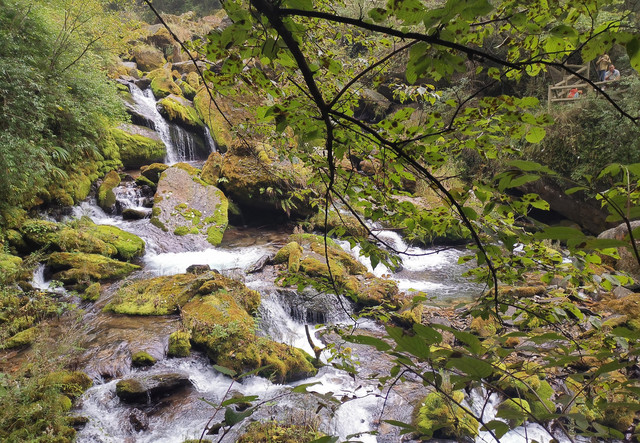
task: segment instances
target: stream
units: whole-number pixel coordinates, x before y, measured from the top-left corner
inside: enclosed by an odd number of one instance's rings
[[[88,418],[88,423],[76,434],[79,443],[153,442],[180,443],[187,439],[198,439],[209,420],[213,424],[223,421],[224,410],[214,416],[215,408],[229,393],[258,396],[261,404],[251,417],[236,425],[221,441],[219,435],[205,435],[206,441],[235,442],[250,420],[274,420],[310,424],[328,435],[338,436],[341,441],[382,442],[410,441],[384,420],[411,422],[413,408],[427,393],[420,381],[409,379],[389,392],[379,390],[374,376],[390,369],[392,365],[387,355],[367,346],[349,344],[359,365],[357,378],[328,364],[321,368],[316,376],[293,383],[280,385],[258,376],[247,377],[237,382],[215,370],[205,356],[195,351],[185,358],[167,358],[168,335],[179,328],[179,316],[141,317],[123,316],[101,311],[121,282],[106,285],[98,302],[81,304],[84,310],[82,346],[85,350],[78,364],[95,382],[71,413]],[[141,261],[142,269],[129,278],[141,278],[182,273],[192,264],[205,264],[227,276],[243,281],[247,286],[260,292],[262,300],[258,316],[258,334],[314,353],[305,335],[305,325],[309,326],[317,346],[338,340],[335,334],[320,335],[328,325],[345,325],[375,335],[383,335],[383,327],[370,320],[352,321],[348,303],[328,294],[320,297],[310,292],[275,286],[273,269],[247,273],[249,269],[266,255],[273,254],[287,242],[288,232],[282,227],[228,227],[220,246],[214,248],[192,236],[177,237],[152,225],[147,218],[139,220],[123,220],[121,216],[106,214],[91,200],[74,207],[70,218],[88,217],[98,224],[110,224],[140,236],[146,243],[146,252]],[[457,263],[465,251],[457,249],[424,249],[408,246],[396,232],[379,231],[378,235],[398,250],[407,251],[401,271],[394,273],[380,265],[372,270],[368,260],[361,260],[376,275],[394,279],[402,291],[426,291],[433,306],[449,306],[471,300],[481,294],[483,287],[469,282],[462,275],[468,266]],[[188,375],[191,387],[139,408],[121,402],[115,393],[116,382],[138,372],[149,374],[176,372]],[[153,95],[130,85],[138,113],[149,116],[147,124],[158,132],[168,148],[167,163],[203,161],[187,137],[178,137],[157,111]],[[501,441],[514,442],[533,438],[542,443],[552,439],[534,425],[509,432]],[[121,207],[140,208],[144,205],[134,187],[124,183],[114,190]],[[143,350],[158,360],[150,369],[131,368],[131,354]],[[479,412],[485,400],[483,392],[476,392],[466,401]],[[41,268],[34,278],[34,285],[41,288],[48,285]],[[305,393],[291,392],[299,384],[312,384]],[[209,151],[216,149],[207,131],[204,138]],[[489,421],[495,413],[495,407],[489,407],[482,413]],[[493,441],[485,432],[476,441]],[[358,249],[350,250],[346,244],[342,247],[359,258]],[[321,359],[326,363],[331,355],[323,352]],[[149,422],[139,427],[140,417]],[[375,429],[378,435],[368,434]]]

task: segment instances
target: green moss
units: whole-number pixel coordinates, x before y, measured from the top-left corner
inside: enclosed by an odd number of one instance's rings
[[[86,282],[91,281],[113,279],[123,277],[138,269],[140,266],[122,262],[99,255],[95,254],[60,252],[62,253],[53,253],[49,256],[48,263],[54,271],[58,271],[54,276],[55,279],[68,283]]]
[[[38,332],[38,327],[31,327],[16,334],[10,338],[3,344],[2,349],[9,349],[21,347],[31,345],[35,340],[37,336]]]
[[[166,154],[166,147],[160,139],[155,139],[147,137],[143,135],[131,133],[115,127],[112,131],[112,135],[119,148],[121,159],[124,167],[129,168],[138,168],[140,166],[162,161]]]
[[[72,371],[64,370],[47,374],[44,380],[44,384],[50,387],[55,387],[65,395],[72,399],[79,398],[93,383],[89,376],[83,372],[79,371]]]
[[[170,121],[192,128],[199,128],[204,125],[202,121],[199,117],[196,110],[185,100],[180,100],[178,97],[170,96],[163,99],[159,102],[161,109],[161,113]]]
[[[154,96],[158,99],[166,97],[172,94],[179,96],[183,93],[178,85],[174,81],[170,69],[160,68],[151,72],[146,76],[152,80],[150,87],[151,86]]]
[[[484,338],[493,336],[497,333],[499,328],[499,323],[491,316],[484,320],[482,317],[475,317],[471,322],[470,327],[473,333],[479,336]]]
[[[213,245],[217,245],[221,243],[225,231],[228,224],[228,200],[221,191],[218,192],[219,200],[220,202],[215,209],[213,216],[205,219],[204,223],[210,225],[207,229],[207,241]]]
[[[8,284],[12,283],[19,277],[22,272],[22,259],[19,257],[4,253],[0,253],[0,284]]]
[[[145,250],[145,242],[139,237],[114,226],[106,225],[93,225],[89,228],[89,232],[99,239],[115,247],[118,257],[125,260],[131,260],[144,254]]]
[[[210,154],[202,168],[200,176],[205,182],[211,185],[217,185],[218,181],[221,176],[223,157],[219,152],[215,152]]]
[[[195,88],[191,86],[189,82],[185,82],[183,81],[179,83],[179,86],[181,90],[184,97],[190,100],[194,99],[197,92]]]
[[[151,189],[156,190],[157,186],[157,184],[152,181],[148,178],[143,175],[141,175],[137,177],[135,181],[138,186],[143,186],[145,185],[150,187]]]
[[[150,279],[136,281],[121,287],[104,309],[115,313],[133,315],[165,315],[177,313],[180,307],[186,303],[195,295],[202,284],[204,279],[197,279],[191,274],[179,274],[172,276],[163,276]]]
[[[100,283],[96,282],[88,286],[85,290],[82,296],[83,301],[84,300],[91,301],[95,301],[99,299],[100,295],[101,286]]]
[[[133,366],[138,367],[145,367],[152,366],[156,363],[156,359],[146,352],[141,351],[133,354],[131,358],[132,358],[132,362]]]
[[[169,335],[168,356],[175,357],[185,357],[189,355],[191,350],[190,336],[190,332],[180,331],[176,331]]]
[[[419,409],[416,421],[416,427],[421,434],[427,437],[443,438],[464,439],[470,437],[476,437],[478,434],[479,423],[475,418],[468,414],[457,404],[463,401],[464,395],[462,391],[454,391],[451,395],[454,401],[452,401],[440,392],[433,392],[427,395]]]
[[[155,184],[157,184],[159,180],[160,176],[169,166],[165,164],[161,163],[152,163],[154,164],[146,165],[141,167],[141,174]]]
[[[292,424],[283,424],[273,421],[267,422],[254,422],[249,425],[245,433],[240,436],[236,443],[307,443],[315,440],[323,436],[323,434],[314,429],[304,426]]]
[[[185,226],[180,226],[175,228],[173,233],[174,235],[183,236],[188,234],[192,232],[191,231],[189,227]]]
[[[216,107],[211,101],[206,88],[202,88],[198,92],[193,100],[193,104],[201,119],[208,127],[212,136],[219,148],[227,148],[232,145],[233,137],[229,125],[222,114],[218,111]]]
[[[309,219],[310,227],[312,229],[323,231],[326,229],[327,231],[337,228],[344,228],[347,234],[356,237],[365,237],[369,234],[367,228],[361,223],[351,214],[338,214],[333,211],[329,213],[325,224],[325,215],[319,212]]]
[[[28,244],[38,247],[46,247],[56,243],[58,238],[58,231],[62,228],[57,223],[43,220],[31,219],[24,222],[20,229],[20,231]]]
[[[115,205],[116,201],[116,197],[113,191],[113,189],[119,185],[121,181],[120,177],[116,171],[110,171],[104,178],[98,190],[98,203],[100,207],[106,210],[111,209]]]
[[[82,228],[75,229],[66,225],[59,233],[57,243],[60,250],[64,252],[81,252],[98,254],[110,257],[115,256],[118,252],[115,246],[104,241]]]
[[[296,242],[294,241],[289,243],[279,250],[276,254],[274,258],[274,263],[276,264],[287,263],[289,272],[298,272],[303,252],[303,248]]]

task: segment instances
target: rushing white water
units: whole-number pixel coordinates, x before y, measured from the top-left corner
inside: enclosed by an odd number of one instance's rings
[[[158,275],[173,275],[186,272],[187,267],[193,264],[200,264],[209,265],[211,269],[215,269],[219,271],[223,271],[235,269],[246,269],[253,264],[263,256],[269,252],[266,248],[260,247],[248,247],[230,250],[211,248],[203,250],[177,253],[173,252],[156,254],[147,254],[144,259],[146,269]]]
[[[167,164],[173,164],[179,161],[176,148],[172,140],[170,126],[158,110],[156,104],[156,100],[151,89],[142,90],[134,84],[132,82],[129,86],[132,97],[137,106],[137,110],[153,122],[153,129],[157,132],[167,149],[167,154],[165,160]]]
[[[45,279],[45,264],[40,264],[34,272],[31,282],[34,288],[39,289],[44,291],[53,292],[60,294],[65,294],[67,290],[60,286],[56,287],[52,287],[52,281]]]
[[[210,152],[210,153],[217,152],[217,146],[215,141],[212,136],[208,126],[205,125],[204,136],[206,145]]]

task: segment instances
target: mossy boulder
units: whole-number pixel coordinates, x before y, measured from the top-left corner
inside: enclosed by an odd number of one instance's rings
[[[95,301],[99,299],[100,295],[101,288],[101,284],[97,282],[89,285],[85,290],[81,297],[84,300],[91,301]]]
[[[206,88],[202,88],[197,93],[193,100],[193,104],[201,120],[208,127],[213,138],[219,148],[226,149],[232,145],[234,138],[229,124],[212,101]]]
[[[66,252],[80,252],[98,254],[110,257],[115,256],[118,252],[115,246],[106,242],[84,229],[77,229],[70,226],[63,226],[59,232],[56,244],[59,250]]]
[[[312,279],[330,282],[331,275],[339,290],[346,292],[359,306],[372,306],[384,304],[394,309],[400,309],[402,300],[397,284],[391,280],[379,278],[367,271],[366,267],[329,238],[325,249],[325,241],[323,237],[311,234],[295,234],[289,237],[290,242],[278,251],[274,259],[274,263],[287,263],[287,268],[281,275],[299,274]],[[333,285],[329,282],[326,290],[333,290]]]
[[[169,341],[167,355],[171,357],[187,357],[190,353],[191,349],[191,345],[190,340],[191,336],[189,332],[183,331],[176,331],[171,333],[169,337]]]
[[[38,334],[38,327],[32,327],[19,332],[11,337],[2,344],[2,349],[9,349],[22,347],[31,345],[35,340]]]
[[[135,352],[131,357],[132,361],[132,365],[136,367],[147,367],[152,366],[156,363],[156,359],[148,353],[143,351]]]
[[[20,232],[28,245],[33,248],[49,247],[56,244],[58,239],[58,234],[61,228],[60,224],[45,220],[31,219],[24,222],[20,228]]]
[[[138,236],[125,231],[117,227],[109,225],[97,225],[93,224],[88,226],[87,231],[96,238],[114,247],[118,258],[128,261],[143,255],[145,251],[145,242]]]
[[[104,178],[98,189],[98,203],[101,208],[107,212],[112,212],[114,209],[116,201],[116,197],[113,189],[119,185],[121,181],[119,174],[115,171],[110,171]]]
[[[125,168],[136,169],[142,166],[163,161],[166,155],[166,147],[156,132],[145,127],[129,124],[125,124],[117,128],[112,129],[112,136],[118,146],[122,163]]]
[[[188,374],[178,373],[160,373],[162,374],[144,375],[139,375],[121,380],[116,385],[116,394],[122,402],[131,403],[146,403],[150,400],[160,398],[187,387],[191,386],[191,382],[189,381]]]
[[[155,47],[150,45],[141,44],[136,46],[132,50],[132,56],[136,63],[139,69],[146,72],[161,68],[166,62],[162,51]]]
[[[4,253],[0,253],[0,284],[8,284],[12,283],[21,276],[22,272],[22,263],[23,262],[21,258],[10,254]]]
[[[218,152],[212,152],[208,157],[204,165],[203,166],[200,174],[200,178],[209,184],[213,185],[217,185],[222,172],[223,156]]]
[[[193,106],[192,102],[182,97],[171,94],[158,102],[159,111],[166,119],[189,129],[195,129],[203,127],[203,123]]]
[[[219,291],[210,295],[195,298],[184,307],[182,313],[183,324],[190,330],[192,342],[205,350],[208,356],[219,365],[241,373],[264,367],[258,374],[267,377],[272,377],[278,382],[305,378],[317,372],[311,362],[311,357],[300,350],[265,338],[256,336],[254,332],[254,320],[229,292]]]
[[[47,263],[55,273],[53,278],[61,281],[65,283],[72,283],[96,281],[115,279],[123,277],[140,268],[136,265],[119,261],[101,255],[82,253],[55,252],[49,255]]]
[[[232,145],[223,157],[221,169],[221,175],[224,179],[224,192],[245,211],[247,210],[266,215],[270,214],[285,215],[291,218],[307,218],[318,210],[311,205],[309,196],[313,195],[313,188],[308,187],[307,182],[311,172],[299,163],[292,163],[287,160],[280,160],[273,148],[263,143],[256,142],[248,146]]]
[[[157,186],[161,173],[165,171],[169,166],[165,164],[161,163],[152,163],[154,164],[146,165],[141,167],[141,174]]]
[[[157,100],[168,96],[172,94],[179,96],[183,93],[180,88],[175,82],[171,70],[164,68],[161,68],[151,71],[147,76],[151,81],[151,89]]]
[[[338,213],[334,211],[330,211],[325,221],[325,214],[320,212],[312,216],[308,221],[304,229],[307,230],[328,231],[337,228],[343,228],[347,234],[357,237],[365,237],[369,234],[366,226],[359,222],[355,216],[351,214]]]
[[[285,424],[272,421],[266,422],[254,422],[249,425],[244,433],[238,438],[237,443],[277,442],[280,443],[306,443],[314,441],[325,434],[312,430],[309,426],[305,426],[293,424]]]
[[[464,400],[464,393],[461,391],[455,391],[450,394],[451,399],[439,392],[433,392],[427,395],[419,408],[415,422],[417,429],[422,436],[437,438],[449,438],[459,440],[459,441],[470,437],[474,438],[478,435],[479,423],[475,418],[464,411],[458,404]]]
[[[155,196],[151,222],[165,231],[175,233],[179,235],[200,235],[213,246],[220,243],[228,222],[228,200],[220,189],[201,180],[198,176],[199,170],[185,164],[177,164],[164,171],[160,178]]]
[[[59,388],[61,392],[72,400],[80,397],[85,391],[91,387],[93,383],[90,377],[86,373],[79,371],[75,371],[61,370],[63,371],[50,372],[45,378],[44,383],[48,386]]]

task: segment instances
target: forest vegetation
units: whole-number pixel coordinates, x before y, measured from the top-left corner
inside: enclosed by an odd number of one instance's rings
[[[151,223],[178,236],[203,234],[211,244],[218,245],[236,210],[263,223],[270,218],[284,222],[295,234],[271,261],[283,286],[341,295],[358,307],[358,315],[384,324],[384,337],[350,333],[348,326],[333,329],[345,343],[370,346],[388,355],[393,369],[377,376],[383,390],[417,378],[430,392],[415,408],[412,422],[387,421],[413,438],[475,438],[481,429],[497,439],[524,422],[537,423],[554,438],[574,441],[578,437],[632,441],[640,439],[638,343],[640,339],[640,254],[637,247],[640,214],[639,81],[640,49],[638,5],[626,1],[394,0],[385,1],[267,0],[184,1],[68,0],[0,0],[0,278],[0,439],[4,441],[72,441],[79,423],[68,411],[92,381],[77,368],[75,333],[82,329],[79,297],[88,303],[100,297],[100,282],[115,282],[139,268],[145,245],[137,236],[82,219],[64,224],[41,219],[43,212],[60,213],[94,195],[103,208],[112,208],[123,169],[143,169],[136,182],[155,189],[172,174],[203,186],[214,186],[219,211],[208,218],[182,201],[168,217],[160,197],[155,198]],[[235,377],[246,370],[281,381],[316,372],[317,359],[258,337],[252,329],[260,295],[227,279],[207,273],[199,277],[161,278],[125,285],[104,309],[124,315],[179,315],[186,331],[169,339],[170,355],[188,355],[191,345],[203,350],[221,372]],[[375,266],[399,269],[403,253],[376,235],[380,227],[397,230],[412,245],[467,246],[468,277],[486,286],[475,302],[457,308],[455,326],[428,321],[429,293],[401,294],[390,281],[369,274],[331,239],[347,241]],[[210,131],[219,148],[199,169],[184,164],[168,174],[159,143],[128,131],[127,82],[147,81],[167,117],[194,131]],[[464,395],[477,387],[503,396],[495,419],[486,422],[466,406]],[[588,92],[578,100],[547,104],[549,84],[572,74]],[[38,263],[48,263],[75,300],[34,288],[30,280]],[[603,53],[610,54],[623,78],[605,89],[595,79],[594,62]],[[347,346],[335,346],[329,363],[358,375]],[[240,295],[223,299],[234,311],[216,312],[214,286]],[[251,426],[248,432],[271,433],[271,442],[297,429],[274,430],[269,422]],[[226,432],[246,417],[229,408],[236,400],[217,406],[225,411]],[[229,336],[250,344],[243,362],[229,356],[234,345]],[[338,441],[306,427],[308,441]],[[51,328],[62,320],[70,332],[58,341]],[[575,65],[591,65],[591,75],[577,73]],[[179,293],[168,290],[174,284],[189,288]],[[194,67],[188,73],[177,70],[186,63]],[[130,303],[132,292],[145,303]],[[20,365],[9,362],[20,352]],[[259,441],[248,433],[242,441]]]

